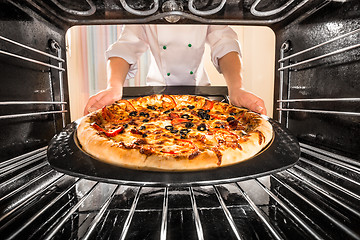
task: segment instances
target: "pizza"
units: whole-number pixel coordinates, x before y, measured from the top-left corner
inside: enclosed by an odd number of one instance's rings
[[[97,159],[104,162],[123,167],[141,170],[166,171],[187,171],[211,169],[235,164],[248,159],[259,153],[272,139],[273,132],[271,124],[262,116],[249,110],[200,96],[184,95],[151,95],[127,100],[123,99],[87,115],[80,122],[77,129],[77,137],[83,150]]]

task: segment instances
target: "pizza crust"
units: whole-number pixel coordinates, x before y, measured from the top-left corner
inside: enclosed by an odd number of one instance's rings
[[[118,143],[103,136],[91,126],[91,116],[96,114],[96,111],[83,118],[80,123],[77,130],[77,136],[83,150],[95,158],[107,163],[118,166],[128,168],[140,170],[163,171],[191,171],[218,168],[219,164],[218,158],[214,152],[209,150],[202,152],[194,158],[190,159],[185,157],[175,157],[167,154],[161,155],[157,154],[147,155],[140,153],[138,149],[126,149],[118,147]],[[271,124],[262,116],[259,126],[252,132],[247,135],[246,139],[240,144],[243,150],[229,148],[222,151],[221,167],[232,165],[249,159],[259,153],[263,148],[269,144],[273,136],[273,132]],[[262,138],[257,131],[262,132],[263,136]],[[260,137],[262,140],[260,145],[259,142]]]

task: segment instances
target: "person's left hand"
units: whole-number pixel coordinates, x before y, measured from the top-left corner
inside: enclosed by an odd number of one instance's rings
[[[122,99],[122,86],[120,86],[116,88],[112,87],[108,87],[107,89],[101,91],[94,95],[90,97],[84,109],[84,115],[86,115],[91,112],[101,108],[104,106],[111,104],[118,100]]]
[[[266,108],[264,102],[261,98],[250,92],[245,90],[242,88],[234,88],[230,89],[229,87],[229,96],[231,104],[235,105],[236,106],[248,108],[249,110],[262,114],[266,115]]]

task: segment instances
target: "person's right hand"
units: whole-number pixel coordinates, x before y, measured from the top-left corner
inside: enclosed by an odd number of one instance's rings
[[[108,87],[107,89],[101,91],[94,95],[90,97],[85,107],[84,111],[84,115],[86,115],[89,113],[99,109],[103,107],[104,106],[109,105],[122,98],[122,94],[123,92],[122,87],[118,87],[116,88],[112,87]]]

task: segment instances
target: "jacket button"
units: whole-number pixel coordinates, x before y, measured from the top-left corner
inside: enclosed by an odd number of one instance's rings
[[[170,76],[170,73],[167,73],[167,76]]]
[[[190,71],[191,76],[193,73],[193,71]]]
[[[164,45],[163,48],[165,50],[168,48]]]
[[[192,44],[188,44],[188,47],[192,47]]]

